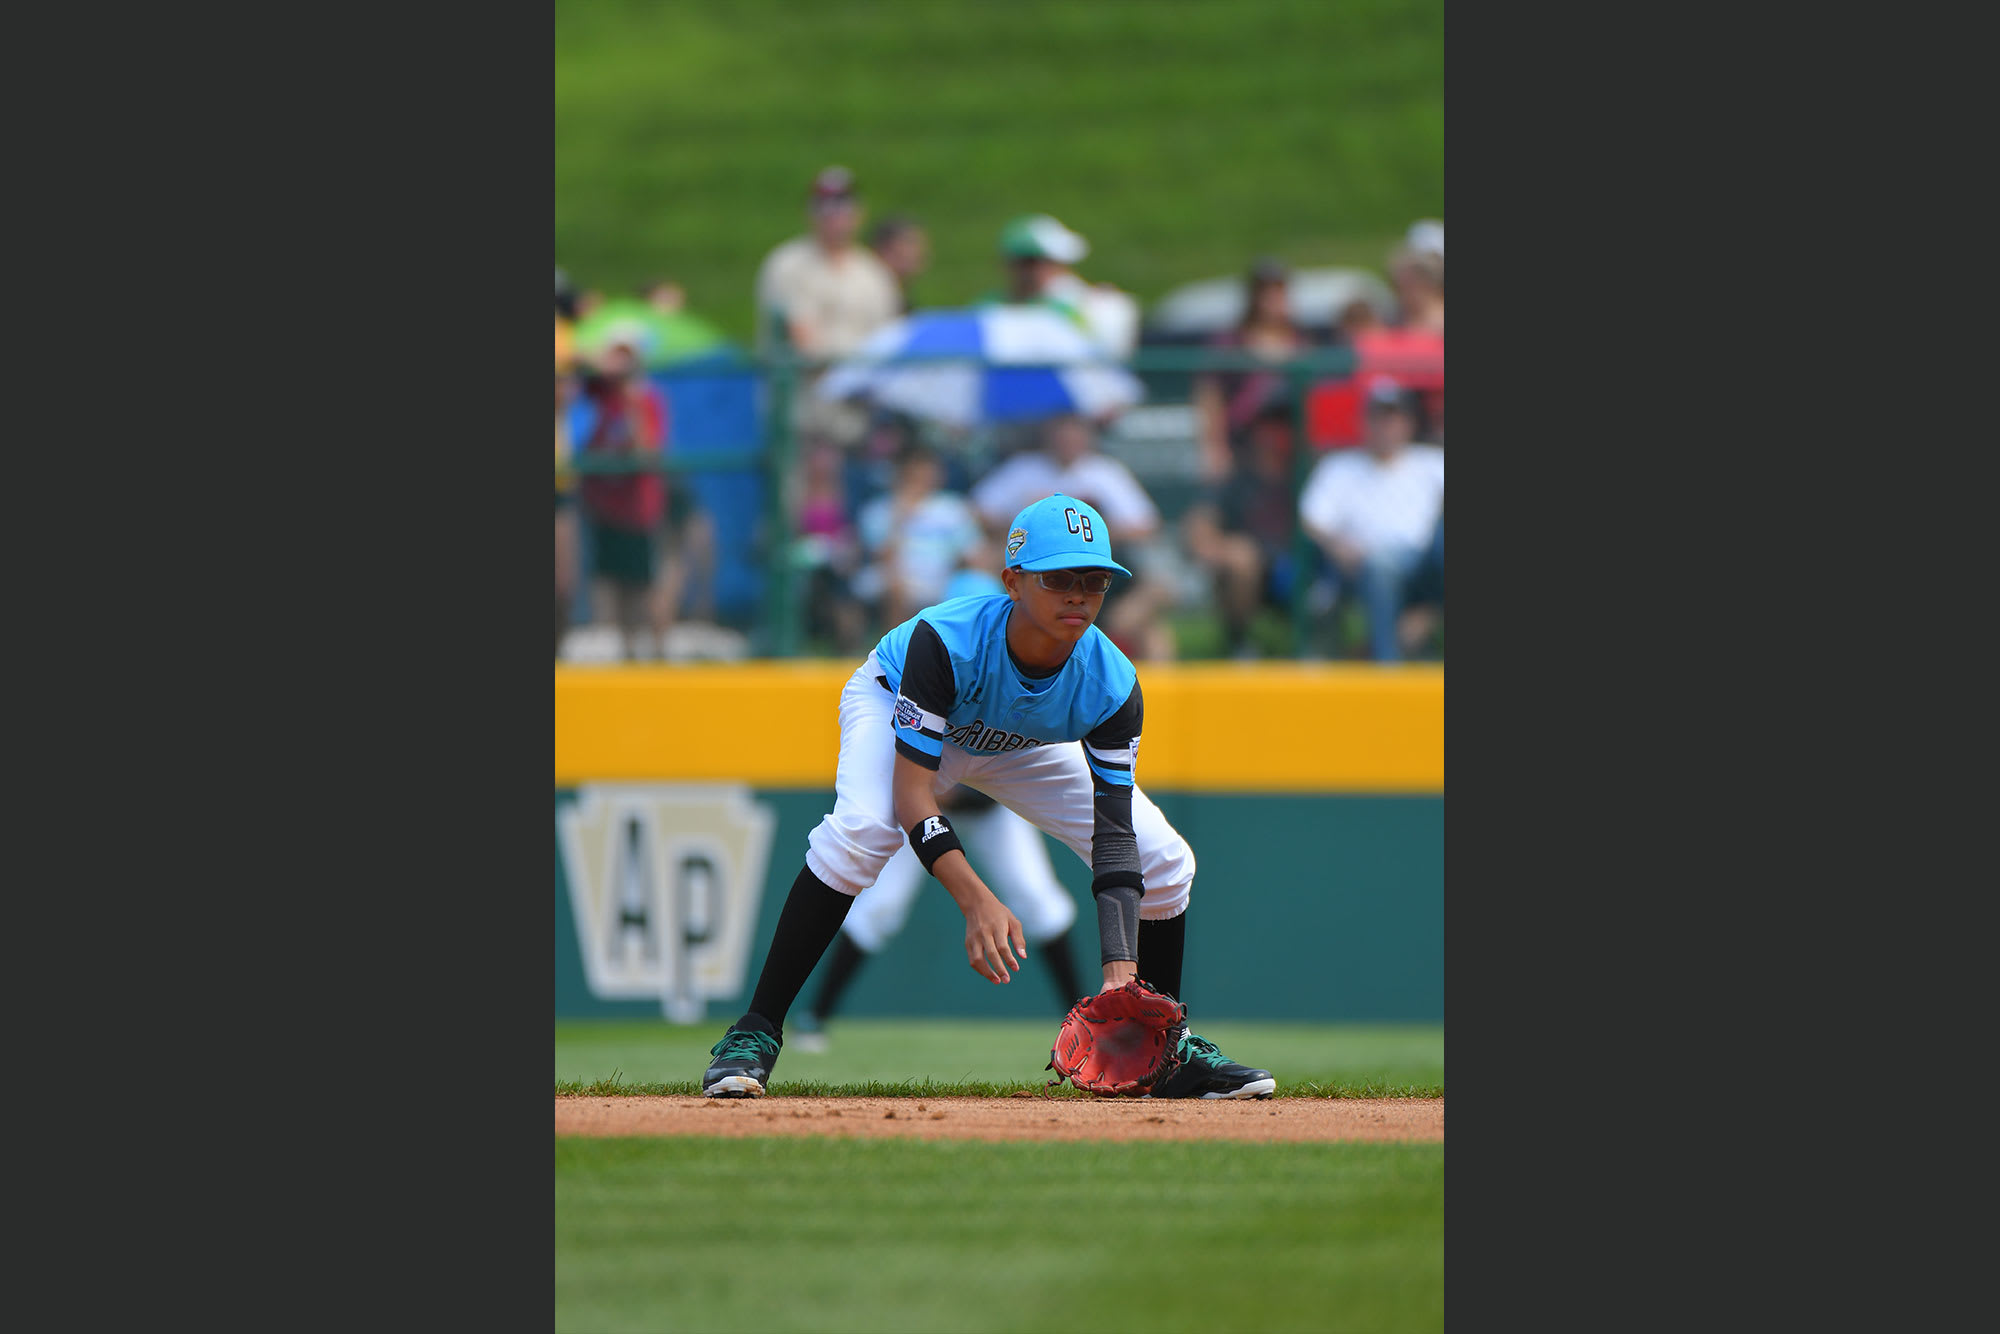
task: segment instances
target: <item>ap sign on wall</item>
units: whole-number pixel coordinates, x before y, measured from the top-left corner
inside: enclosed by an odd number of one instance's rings
[[[578,787],[575,802],[557,810],[558,841],[588,987],[601,1000],[659,999],[665,1017],[676,1023],[701,1023],[707,999],[735,996],[742,991],[775,821],[774,813],[744,786],[653,784],[592,784]]]

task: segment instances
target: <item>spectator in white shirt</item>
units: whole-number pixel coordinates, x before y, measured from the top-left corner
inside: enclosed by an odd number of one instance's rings
[[[1010,520],[1030,503],[1057,492],[1084,499],[1097,508],[1111,528],[1117,550],[1152,537],[1160,523],[1159,511],[1142,485],[1123,463],[1098,451],[1096,428],[1086,419],[1075,414],[1051,418],[1042,428],[1040,446],[1011,456],[978,481],[971,491],[971,499],[991,533],[1002,537]]]
[[[1366,614],[1369,657],[1380,662],[1402,661],[1414,648],[1419,629],[1428,632],[1430,621],[1414,609],[1442,596],[1444,449],[1413,441],[1417,415],[1410,393],[1394,380],[1380,376],[1369,385],[1364,446],[1333,451],[1316,464],[1300,497],[1301,524],[1326,555],[1337,601],[1357,597]]]

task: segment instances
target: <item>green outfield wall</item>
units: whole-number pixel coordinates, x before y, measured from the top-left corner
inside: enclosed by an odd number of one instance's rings
[[[1138,780],[1193,847],[1197,858],[1184,986],[1189,1004],[1211,1018],[1293,1017],[1341,1021],[1443,1021],[1442,669],[1311,669],[1311,664],[1230,665],[1224,670],[1142,666],[1149,709]],[[835,699],[851,664],[755,664],[751,670],[656,668],[557,672],[555,997],[558,1016],[662,1016],[689,1023],[732,1020],[744,1008],[811,830],[832,804]],[[845,1015],[1051,1017],[1057,995],[1037,956],[1004,988],[977,977],[963,961],[963,919],[944,892],[928,881],[900,935],[857,977],[841,1008]],[[1096,941],[1087,867],[1064,846],[1047,839],[1055,871],[1080,908],[1073,940],[1080,973],[1094,974]],[[1188,784],[1190,773],[1215,772],[1215,785]],[[819,782],[786,781],[800,769],[816,769]],[[727,766],[715,754],[724,732],[730,735]]]

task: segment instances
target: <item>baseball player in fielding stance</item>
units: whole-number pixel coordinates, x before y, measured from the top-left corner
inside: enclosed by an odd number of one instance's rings
[[[1021,919],[1028,942],[1045,963],[1057,995],[1057,1015],[1062,1015],[1083,995],[1072,957],[1068,935],[1078,915],[1075,903],[1058,878],[1040,833],[1015,813],[972,788],[953,786],[938,790],[938,801],[971,853],[978,853],[989,874],[999,869],[993,883],[1004,904]],[[908,842],[901,842],[874,882],[857,896],[837,936],[818,993],[804,1016],[804,1029],[791,1039],[804,1052],[827,1049],[826,1030],[846,990],[869,957],[881,951],[901,930],[927,873]],[[1000,545],[983,542],[961,554],[961,565],[944,588],[939,602],[970,596],[1007,596],[1000,575]]]
[[[972,869],[937,795],[957,783],[990,796],[1073,850],[1091,868],[1105,992],[1140,976],[1179,1001],[1194,855],[1134,780],[1144,707],[1131,661],[1093,624],[1114,575],[1130,573],[1113,559],[1103,517],[1081,500],[1058,493],[1027,506],[1014,519],[1005,542],[1004,593],[953,599],[927,608],[886,634],[842,689],[835,807],[809,835],[805,864],[792,885],[747,1011],[713,1047],[702,1090],[709,1097],[756,1097],[765,1093],[782,1046],[784,1021],[800,989],[839,931],[857,894],[871,885],[904,840],[965,915],[967,963],[990,982],[1005,984],[1028,956],[1022,924]],[[1151,1097],[1266,1098],[1276,1090],[1270,1072],[1230,1062],[1208,1041],[1184,1030],[1179,1039],[1180,1066]]]

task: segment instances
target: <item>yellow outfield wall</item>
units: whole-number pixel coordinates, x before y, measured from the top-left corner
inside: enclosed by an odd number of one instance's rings
[[[1442,793],[1444,785],[1444,671],[1440,664],[1217,663],[1138,663],[1146,707],[1138,780],[1152,791]],[[555,668],[555,786],[597,781],[734,781],[761,787],[832,788],[838,755],[837,697],[856,664],[848,660],[776,660],[721,664]]]

